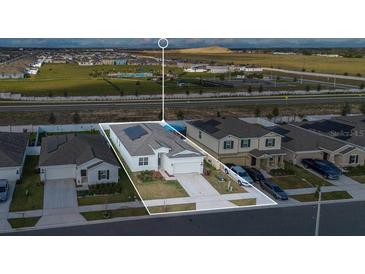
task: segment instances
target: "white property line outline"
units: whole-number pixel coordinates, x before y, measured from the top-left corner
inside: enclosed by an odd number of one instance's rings
[[[202,212],[222,210],[257,207],[268,206],[272,206],[278,204],[264,193],[251,184],[250,183],[251,187],[261,195],[268,199],[272,203],[267,203],[256,205],[239,206],[225,207],[214,207],[207,209],[201,209],[189,210],[177,211],[165,212],[151,213],[148,208],[145,202],[134,183],[125,166],[120,158],[118,153],[115,149],[113,143],[112,145],[110,138],[106,134],[103,125],[110,127],[110,125],[133,124],[150,123],[154,123],[158,124],[162,126],[166,125],[186,140],[193,146],[204,153],[218,162],[220,165],[225,166],[222,162],[217,159],[203,149],[188,138],[179,132],[172,126],[168,123],[164,121],[141,121],[139,122],[119,122],[103,123],[99,123],[99,125],[102,130],[104,136],[108,141],[109,145],[111,146],[119,161],[124,170],[127,174],[128,178],[132,184],[138,195],[142,203],[150,216],[156,215],[171,214],[176,214],[196,212]],[[229,172],[228,175],[233,181],[236,181]],[[182,204],[188,204],[187,202]]]
[[[162,110],[161,114],[162,121],[165,121],[165,72],[164,74],[165,66],[164,51],[168,46],[168,40],[165,38],[160,38],[158,41],[158,45],[162,50],[162,59],[161,57],[162,63],[162,98]],[[166,45],[163,45],[163,43],[166,43]]]

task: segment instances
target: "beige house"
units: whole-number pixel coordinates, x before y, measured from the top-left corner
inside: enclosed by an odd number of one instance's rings
[[[364,165],[365,155],[365,151],[358,147],[349,144],[340,140],[305,129],[295,125],[288,124],[277,126],[269,129],[283,136],[282,141],[282,147],[286,152],[285,160],[289,161],[295,164],[299,164],[303,158],[322,159],[330,161],[342,168],[352,166]]]
[[[187,136],[213,156],[217,158],[224,163],[233,163],[239,165],[251,166],[268,170],[274,169],[282,167],[285,153],[281,148],[281,135],[264,128],[258,125],[245,122],[237,118],[217,118],[187,122]]]

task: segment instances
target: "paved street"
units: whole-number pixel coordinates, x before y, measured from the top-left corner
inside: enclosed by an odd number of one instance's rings
[[[143,218],[136,220],[129,220],[106,223],[40,230],[18,232],[10,235],[314,235],[315,227],[316,205],[299,205],[301,206],[282,207],[278,206],[270,208],[244,209],[204,213],[192,213],[188,215],[162,216],[152,216]],[[360,202],[351,202],[331,203],[323,204],[321,212],[320,235],[365,235],[365,201]]]

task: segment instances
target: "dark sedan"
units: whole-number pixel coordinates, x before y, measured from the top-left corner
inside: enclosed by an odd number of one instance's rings
[[[258,182],[265,181],[265,178],[263,174],[257,169],[253,167],[243,166],[244,170],[246,170],[246,171],[253,180],[254,182]]]
[[[317,172],[327,179],[336,180],[342,175],[342,171],[332,163],[326,160],[312,159],[304,159],[303,158],[302,163],[305,168],[309,168]]]
[[[276,199],[284,200],[288,200],[288,196],[287,193],[276,184],[272,182],[267,181],[259,182],[262,189],[266,191],[270,194]]]

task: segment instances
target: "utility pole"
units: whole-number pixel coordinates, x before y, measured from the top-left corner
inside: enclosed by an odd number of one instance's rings
[[[316,223],[315,230],[315,236],[319,236],[320,219],[320,215],[321,203],[321,194],[322,196],[321,190],[321,186],[319,189],[319,193],[317,209]]]

